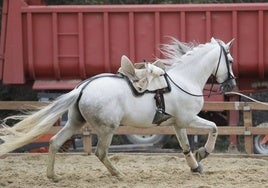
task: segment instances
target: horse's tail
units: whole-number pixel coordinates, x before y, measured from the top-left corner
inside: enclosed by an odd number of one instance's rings
[[[31,115],[21,116],[12,116],[5,119],[5,120],[10,119],[23,119],[12,127],[7,126],[2,124],[3,129],[0,129],[0,141],[5,142],[0,145],[0,156],[12,151],[29,143],[41,135],[49,131],[49,130],[57,121],[62,114],[67,111],[70,107],[76,103],[79,97],[80,93],[80,89],[75,89],[70,92],[61,96],[53,102],[47,106],[36,112]]]

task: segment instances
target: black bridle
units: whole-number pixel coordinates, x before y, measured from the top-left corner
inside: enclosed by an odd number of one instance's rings
[[[228,56],[229,52],[226,52],[226,51],[222,45],[218,42],[219,45],[221,49],[220,56],[218,62],[217,69],[216,67],[215,76],[214,74],[215,78],[217,75],[220,63],[220,60],[223,52],[225,59],[225,61],[227,69],[227,75],[228,73],[227,79],[223,82],[218,84],[223,84],[229,81],[230,80],[235,79],[235,78],[231,73],[231,72],[229,64],[232,63],[228,60]]]
[[[213,95],[222,94],[217,91],[213,91],[213,87],[216,82],[216,79],[213,79],[216,78],[219,68],[222,55],[223,52],[225,60],[225,61],[228,73],[227,71],[227,73],[228,75],[226,80],[218,84],[224,84],[233,79],[235,79],[235,78],[231,73],[230,67],[229,64],[232,63],[228,60],[228,56],[229,52],[226,52],[226,51],[222,45],[221,45],[219,41],[218,43],[221,49],[220,54],[218,61],[216,70],[213,78],[212,77],[212,81],[211,88],[209,90],[209,94],[205,95],[201,94],[194,94],[190,92],[187,91],[174,82],[167,73],[165,73],[168,79],[178,88],[187,94],[191,95],[192,96],[199,97],[203,97],[205,96],[210,97],[212,94],[212,92],[216,92],[218,93]]]

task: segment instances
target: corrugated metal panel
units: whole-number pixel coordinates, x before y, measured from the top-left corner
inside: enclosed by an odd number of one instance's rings
[[[14,43],[18,42],[13,40],[14,36],[22,41],[22,45],[16,49],[22,53],[23,57],[10,58],[10,54],[5,57],[3,83],[22,83],[26,80],[51,80],[55,81],[82,79],[104,72],[116,72],[120,64],[120,59],[123,54],[129,56],[131,60],[136,62],[145,60],[150,61],[156,56],[160,56],[159,44],[168,42],[166,36],[172,36],[186,42],[193,41],[201,43],[207,42],[212,36],[227,41],[236,38],[232,51],[233,56],[235,60],[234,71],[238,78],[247,82],[254,81],[266,81],[268,77],[268,55],[266,51],[268,43],[268,4],[263,3],[251,4],[222,4],[200,5],[116,5],[94,6],[29,6],[24,4],[19,0],[11,1],[18,7],[16,10],[8,9],[16,13],[16,22],[21,22],[22,28],[14,24],[8,27],[7,33],[11,30],[22,30],[22,35],[17,32],[7,36],[7,41]],[[18,75],[14,75],[14,67],[23,66]],[[11,51],[12,46],[6,42],[6,51]]]

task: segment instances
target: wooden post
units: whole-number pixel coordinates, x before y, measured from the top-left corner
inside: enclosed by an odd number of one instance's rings
[[[235,110],[232,110],[228,111],[228,122],[229,126],[236,127],[237,127],[239,120],[239,111],[234,109]],[[228,149],[229,152],[236,152],[238,151],[237,147],[238,143],[237,139],[237,135],[230,135],[230,141]],[[236,102],[234,101],[239,101],[239,97],[234,95],[233,95],[229,97],[229,101]]]
[[[243,114],[244,123],[245,131],[244,136],[245,134],[245,150],[247,154],[252,154],[253,152],[253,136],[251,132],[250,133],[250,129],[252,126],[252,112],[250,106],[245,105],[244,107]]]
[[[83,130],[83,146],[85,154],[90,155],[92,151],[92,136],[91,131],[89,127],[90,126],[85,126]]]

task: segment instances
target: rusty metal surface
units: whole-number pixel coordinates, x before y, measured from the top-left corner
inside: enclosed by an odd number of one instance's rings
[[[267,50],[268,42],[268,3],[244,4],[217,4],[195,5],[116,5],[60,6],[28,5],[22,0],[4,0],[4,4],[7,8],[2,21],[1,44],[0,56],[4,57],[0,63],[3,72],[2,79],[4,84],[21,84],[34,81],[34,89],[55,89],[58,85],[60,89],[71,89],[74,84],[67,84],[73,80],[78,81],[103,72],[116,72],[119,67],[121,55],[128,55],[133,62],[137,62],[145,60],[152,61],[156,55],[160,57],[159,44],[168,42],[167,36],[172,36],[186,42],[193,41],[200,43],[208,42],[212,36],[227,42],[233,38],[237,38],[231,51],[235,60],[234,71],[238,79],[240,89],[250,89],[267,88],[268,58]]]

